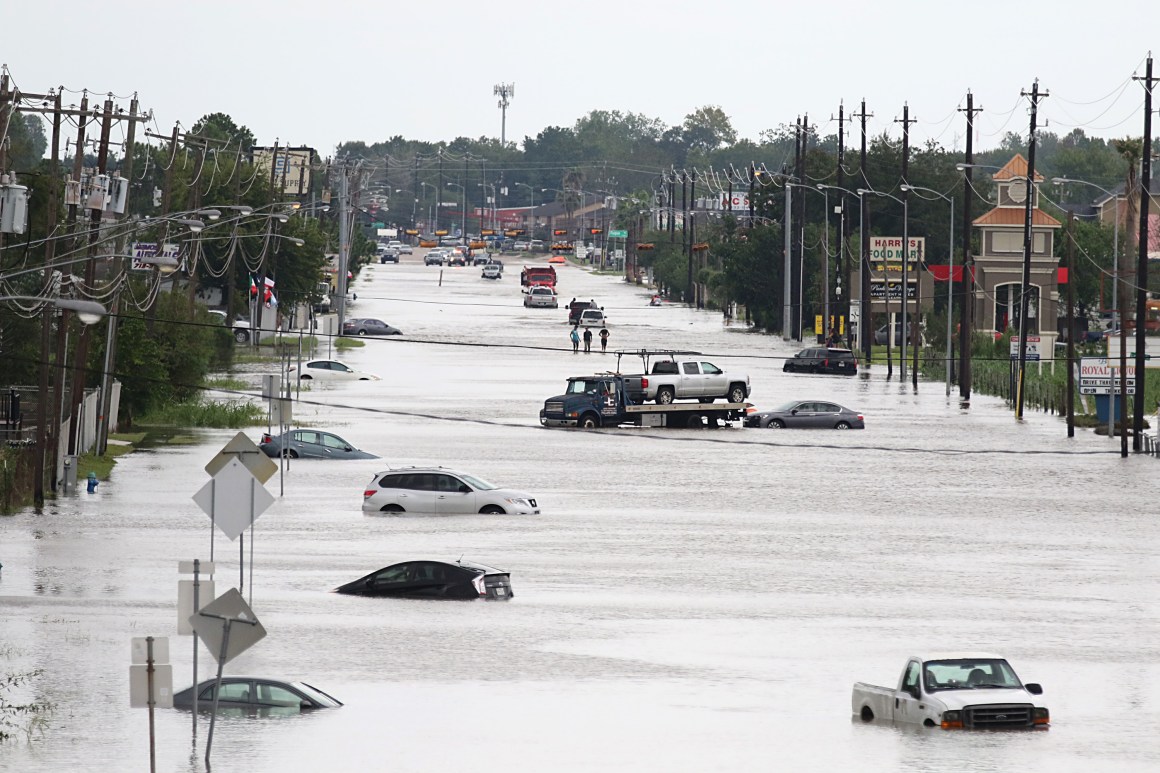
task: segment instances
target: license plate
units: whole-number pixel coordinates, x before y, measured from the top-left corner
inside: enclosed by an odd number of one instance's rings
[[[506,596],[506,589],[503,587],[497,587],[493,590],[495,590],[495,596]]]

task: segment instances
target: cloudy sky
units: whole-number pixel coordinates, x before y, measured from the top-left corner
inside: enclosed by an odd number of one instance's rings
[[[127,98],[135,91],[164,134],[177,122],[188,128],[203,114],[220,110],[251,129],[261,144],[311,145],[327,156],[341,140],[378,141],[394,135],[429,140],[500,135],[495,84],[515,83],[507,117],[507,139],[519,142],[551,125],[569,126],[593,108],[637,112],[675,125],[699,105],[721,105],[743,138],[807,114],[824,134],[835,133],[839,101],[851,112],[865,97],[872,131],[897,133],[903,104],[909,103],[915,141],[933,138],[946,147],[962,147],[964,126],[961,108],[968,88],[984,111],[978,120],[976,147],[992,147],[1006,131],[1026,131],[1026,101],[1019,97],[1037,79],[1050,93],[1040,113],[1059,135],[1081,126],[1092,136],[1141,135],[1143,87],[1129,78],[1142,73],[1149,46],[1160,41],[1155,3],[1135,0],[1103,5],[1076,0],[948,3],[937,0],[836,0],[796,3],[725,0],[587,0],[575,3],[523,0],[412,2],[201,0],[195,3],[117,0],[85,5],[68,0],[5,1],[0,11],[4,32],[0,56],[20,89],[37,94],[63,84],[70,102],[83,90]]]

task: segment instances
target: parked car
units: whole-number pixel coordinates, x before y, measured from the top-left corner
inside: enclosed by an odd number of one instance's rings
[[[874,338],[875,345],[885,345],[887,340],[887,331],[888,325],[882,325],[875,331]],[[898,320],[895,324],[894,337],[891,346],[901,346],[902,342],[902,324]],[[907,343],[910,344],[910,339],[908,336]],[[908,328],[911,326],[908,322]]]
[[[578,324],[583,311],[589,309],[598,309],[600,308],[595,300],[584,301],[573,298],[568,305],[568,324],[573,325]]]
[[[530,242],[526,240],[519,240],[515,241],[512,247],[513,251],[529,251],[530,247]]]
[[[275,436],[264,434],[258,447],[268,456],[275,458],[282,455],[293,458],[345,459],[378,459],[378,456],[355,448],[347,441],[339,436],[331,433],[313,429],[297,429]]]
[[[501,267],[490,263],[483,266],[481,278],[499,280],[502,276],[502,271]]]
[[[379,253],[380,263],[384,264],[388,262],[399,263],[400,255],[399,248],[393,247],[389,247]]]
[[[231,334],[238,343],[245,343],[249,341],[250,337],[251,327],[249,321],[244,319],[235,319],[230,327]],[[227,324],[226,321],[226,312],[218,310],[208,310],[210,314],[223,325]]]
[[[379,336],[402,335],[400,330],[376,318],[355,318],[344,321],[342,335],[348,336],[352,335],[365,336]]]
[[[325,380],[379,380],[378,375],[356,371],[338,360],[314,360],[303,363],[299,377],[302,381],[314,379]],[[287,369],[292,376],[297,367],[292,363]]]
[[[413,254],[413,247],[409,244],[402,244],[399,248],[399,254],[406,254],[410,255]]]
[[[541,251],[545,251],[545,246],[543,241],[538,239],[534,239],[529,242],[529,251],[537,252]]]
[[[336,593],[381,597],[390,597],[507,600],[513,596],[509,573],[492,567],[460,559],[454,562],[427,560],[405,562],[386,567],[335,589]]]
[[[392,513],[479,514],[540,514],[540,509],[535,498],[524,492],[500,487],[476,476],[439,467],[388,470],[377,473],[364,490],[363,510]]]
[[[531,287],[524,297],[524,307],[558,308],[558,299],[556,294],[551,288],[544,286]]]
[[[490,262],[490,257],[486,251],[480,250],[475,252],[471,263],[475,266],[485,265]]]
[[[947,654],[908,658],[895,689],[858,682],[853,686],[851,704],[853,714],[866,722],[877,720],[951,729],[1005,730],[1047,728],[1050,724],[1050,711],[1039,698],[1043,691],[1041,684],[1022,682],[1006,659],[993,654]]]
[[[428,266],[431,265],[443,265],[445,255],[442,250],[432,249],[424,256],[424,264]]]
[[[858,363],[854,354],[850,349],[831,347],[811,347],[798,352],[793,358],[787,359],[783,366],[783,372],[798,372],[849,375],[856,375]]]
[[[747,427],[777,429],[865,429],[864,417],[858,413],[835,403],[820,401],[799,401],[795,400],[783,404],[771,410],[748,414],[743,425]]]
[[[446,258],[447,265],[452,266],[466,266],[468,261],[465,250],[459,249],[452,249]]]
[[[238,676],[223,676],[218,708],[241,709],[279,709],[297,711],[340,707],[345,704],[332,696],[304,682],[295,682],[260,677]],[[199,710],[212,711],[216,683],[216,679],[209,679],[197,684]],[[195,688],[191,686],[173,695],[173,707],[191,710]]]

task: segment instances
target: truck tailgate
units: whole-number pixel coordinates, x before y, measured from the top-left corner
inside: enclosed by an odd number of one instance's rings
[[[875,719],[888,721],[893,719],[895,693],[895,689],[864,683],[857,683],[853,685],[851,704],[853,714],[867,720]]]

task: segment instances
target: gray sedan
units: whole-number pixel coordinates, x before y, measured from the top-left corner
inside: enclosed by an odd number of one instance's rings
[[[278,436],[264,435],[259,447],[266,455],[276,458],[282,453],[291,458],[349,459],[377,459],[377,456],[355,448],[344,439],[331,433],[310,429],[296,429]]]
[[[377,336],[402,335],[401,331],[379,319],[371,318],[357,318],[344,321],[342,335]]]
[[[862,415],[852,410],[831,402],[805,400],[788,402],[770,411],[756,412],[748,415],[744,422],[746,427],[753,427],[775,429],[865,429],[864,419]]]

